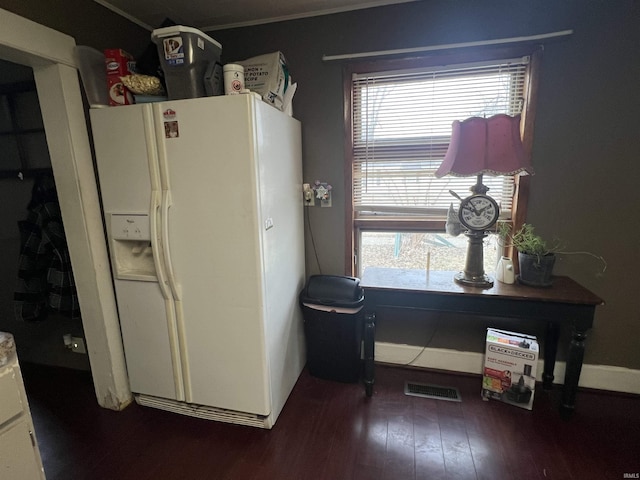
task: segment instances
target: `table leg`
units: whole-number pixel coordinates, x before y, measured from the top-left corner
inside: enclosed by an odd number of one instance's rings
[[[375,353],[375,313],[369,313],[365,315],[364,332],[364,380],[366,396],[371,397],[373,393],[373,387],[375,379],[375,365],[374,361]]]
[[[549,321],[547,324],[545,336],[544,359],[544,369],[542,377],[543,381],[543,390],[550,390],[553,388],[554,372],[557,350],[559,334],[558,331],[558,326],[554,321]]]
[[[572,414],[575,408],[575,401],[583,360],[588,327],[584,327],[574,324],[572,328],[572,337],[567,355],[564,385],[562,395],[561,414],[563,418],[568,419]]]

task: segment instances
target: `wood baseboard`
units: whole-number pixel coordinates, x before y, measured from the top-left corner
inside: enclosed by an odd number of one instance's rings
[[[484,355],[480,353],[447,349],[425,348],[417,346],[380,342],[375,343],[375,359],[379,362],[400,365],[404,365],[475,374],[481,374],[483,369]],[[579,385],[581,387],[603,390],[636,394],[640,394],[640,371],[616,366],[583,364]],[[554,383],[562,384],[564,380],[565,368],[565,362],[557,361],[554,371]],[[538,378],[541,382],[544,363],[540,360],[537,368]]]

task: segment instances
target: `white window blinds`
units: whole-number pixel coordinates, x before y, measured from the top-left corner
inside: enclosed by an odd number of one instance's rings
[[[487,117],[501,113],[512,115],[520,113],[523,107],[529,57],[514,59],[430,68],[355,74],[352,78],[353,119],[353,195],[354,209],[358,218],[380,217],[441,219],[445,217],[448,206],[454,200],[448,190],[453,190],[463,197],[469,194],[469,187],[475,183],[475,178],[445,177],[437,179],[434,174],[445,155],[450,139],[452,122],[474,116]],[[493,177],[485,175],[482,182],[490,188],[488,193],[500,204],[502,218],[510,218],[513,194],[513,177]]]

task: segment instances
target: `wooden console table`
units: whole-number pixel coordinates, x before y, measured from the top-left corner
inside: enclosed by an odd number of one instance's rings
[[[548,391],[552,388],[560,325],[571,325],[572,333],[566,360],[566,370],[562,394],[561,413],[564,418],[570,417],[574,410],[576,396],[583,360],[587,331],[592,327],[596,306],[604,304],[603,300],[570,278],[563,276],[554,277],[552,286],[548,288],[533,288],[516,283],[511,285],[497,282],[489,289],[462,286],[454,282],[453,277],[456,272],[414,270],[368,267],[360,281],[365,293],[365,338],[369,332],[369,342],[365,341],[365,384],[368,396],[372,393],[373,377],[373,333],[376,309],[382,306],[393,307],[415,308],[435,311],[519,319],[532,319],[547,322],[544,343],[544,355],[543,388]]]

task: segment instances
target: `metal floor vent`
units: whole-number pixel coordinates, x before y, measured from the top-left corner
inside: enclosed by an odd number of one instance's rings
[[[407,395],[433,399],[460,402],[462,401],[459,391],[457,388],[411,382],[405,382],[405,394]]]

